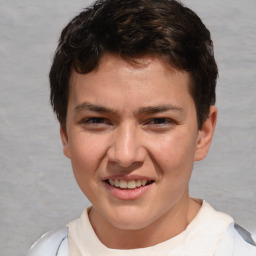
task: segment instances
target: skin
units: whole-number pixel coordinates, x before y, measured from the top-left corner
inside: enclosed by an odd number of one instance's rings
[[[73,71],[71,76],[66,126],[65,130],[61,128],[61,135],[64,153],[71,160],[75,178],[82,191],[92,203],[92,207],[89,213],[90,222],[101,242],[110,248],[125,249],[148,247],[167,240],[181,233],[196,215],[202,205],[189,197],[188,185],[194,162],[203,159],[207,154],[215,128],[217,113],[216,107],[211,107],[209,117],[203,125],[202,130],[198,130],[195,105],[188,89],[190,78],[189,73],[176,70],[157,58],[145,57],[139,60],[137,65],[128,63],[120,58],[110,55],[105,55],[102,60],[98,69],[88,74],[79,74]],[[111,192],[112,187],[105,182],[108,178],[116,178],[128,180],[142,177],[154,181],[136,198],[129,190],[125,199],[120,194],[117,188]]]

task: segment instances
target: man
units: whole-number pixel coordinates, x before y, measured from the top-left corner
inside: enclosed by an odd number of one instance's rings
[[[217,110],[215,106],[215,88],[218,71],[214,58],[213,47],[209,32],[196,14],[176,1],[170,0],[106,0],[97,2],[74,18],[63,30],[50,73],[51,101],[59,121],[64,154],[71,159],[73,171],[78,184],[92,204],[79,219],[69,223],[65,229],[47,234],[30,250],[30,255],[205,255],[256,255],[251,237],[227,215],[216,211],[206,202],[189,196],[189,183],[194,161],[200,161],[206,156],[212,139],[217,117]]]

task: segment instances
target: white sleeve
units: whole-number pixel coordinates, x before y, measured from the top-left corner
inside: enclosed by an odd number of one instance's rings
[[[231,223],[224,235],[216,251],[216,252],[215,256],[256,256],[256,245],[251,236],[250,233],[238,225],[234,223]]]
[[[68,238],[67,240],[68,234],[68,228],[66,227],[56,231],[52,231],[45,234],[34,244],[32,246],[29,251],[28,250],[27,256],[68,256]]]

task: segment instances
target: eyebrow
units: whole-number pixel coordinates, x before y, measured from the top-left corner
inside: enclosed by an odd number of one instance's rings
[[[150,106],[142,107],[137,111],[136,112],[137,115],[146,114],[155,114],[170,111],[178,111],[182,112],[185,110],[184,109],[178,106],[170,104],[164,104],[166,105]],[[101,105],[97,105],[86,102],[85,102],[76,106],[74,110],[76,112],[89,111],[103,113],[115,114],[119,114],[119,112],[109,108]]]
[[[163,112],[172,111],[178,111],[183,112],[184,110],[184,109],[178,106],[170,104],[166,104],[168,105],[151,106],[144,107],[140,108],[137,112],[137,114],[155,114]]]
[[[101,105],[97,105],[85,102],[83,103],[82,103],[76,106],[74,110],[76,112],[86,111],[87,110],[95,112],[108,113],[116,113],[116,111]]]

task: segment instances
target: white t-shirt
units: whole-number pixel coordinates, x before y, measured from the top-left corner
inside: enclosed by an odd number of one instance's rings
[[[84,211],[79,219],[73,221],[67,225],[69,229],[68,242],[69,252],[69,256],[133,256],[137,255],[148,256],[194,256],[213,256],[220,241],[228,227],[233,221],[232,217],[222,212],[215,211],[207,202],[203,201],[202,206],[197,215],[190,223],[184,231],[178,235],[166,241],[150,247],[135,249],[124,250],[116,249],[111,249],[102,244],[96,235],[90,223],[88,216],[88,209]]]

